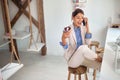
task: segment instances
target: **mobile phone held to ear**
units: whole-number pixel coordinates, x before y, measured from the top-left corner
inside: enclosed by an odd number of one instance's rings
[[[67,32],[72,28],[68,26],[64,28],[63,32]]]
[[[86,26],[86,23],[84,19],[83,20],[83,26]]]

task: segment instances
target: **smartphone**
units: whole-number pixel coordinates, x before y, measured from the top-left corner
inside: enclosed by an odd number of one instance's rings
[[[83,20],[83,26],[86,26],[86,23],[84,19]]]
[[[68,32],[71,28],[72,27],[68,26],[64,28],[63,32]]]

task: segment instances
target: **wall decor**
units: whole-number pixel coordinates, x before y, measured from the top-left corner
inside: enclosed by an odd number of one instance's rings
[[[73,9],[80,8],[84,8],[86,3],[87,3],[87,0],[72,0],[73,5]]]

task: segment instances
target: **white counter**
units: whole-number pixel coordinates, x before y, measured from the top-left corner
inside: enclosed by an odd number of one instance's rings
[[[103,59],[102,66],[101,67],[101,71],[99,80],[120,80],[120,73],[115,72],[115,66],[114,63],[115,65],[114,61],[115,57],[115,52],[110,46],[108,43],[111,42],[115,42],[117,37],[120,35],[120,29],[116,28],[118,29],[114,28],[108,28],[106,39],[105,48]]]

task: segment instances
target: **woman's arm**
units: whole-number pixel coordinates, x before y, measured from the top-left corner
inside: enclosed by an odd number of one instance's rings
[[[89,27],[88,18],[86,17],[85,16],[84,21],[85,21],[86,33],[90,33]]]
[[[61,37],[62,42],[60,42],[60,46],[61,44],[64,48],[65,49],[69,48],[68,47],[68,44],[66,40],[66,39],[70,37],[70,35],[71,29],[67,31],[63,31],[62,38]]]
[[[85,41],[88,46],[91,42],[90,39],[92,38],[92,34],[90,33],[89,26],[88,18],[86,16],[84,19],[86,23],[85,27],[86,27],[85,40]]]

